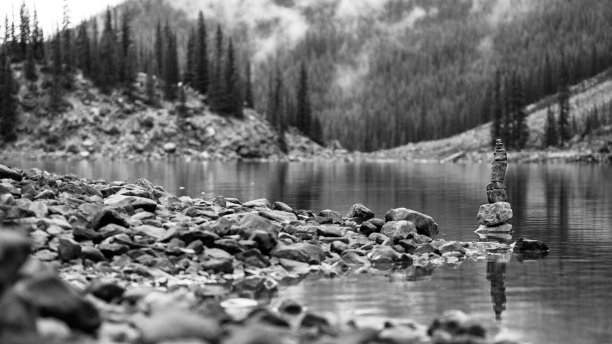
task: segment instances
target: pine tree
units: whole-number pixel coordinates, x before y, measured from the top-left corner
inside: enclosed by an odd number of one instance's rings
[[[93,18],[92,29],[92,33],[90,55],[91,62],[90,71],[90,78],[98,85],[100,81],[100,65],[99,42],[99,38],[98,22],[96,18]]]
[[[224,84],[225,86],[223,98],[222,112],[232,117],[241,118],[243,117],[243,111],[244,103],[242,93],[240,78],[235,57],[235,52],[232,39],[230,37],[227,53],[227,58],[225,66]]]
[[[195,51],[196,50],[195,43],[196,38],[195,37],[195,30],[191,29],[188,38],[186,56],[186,62],[185,69],[183,77],[183,83],[186,85],[193,85],[195,77],[196,68],[195,67],[195,62],[196,58]]]
[[[513,135],[513,115],[514,111],[513,106],[514,104],[511,98],[512,97],[510,77],[504,76],[503,81],[503,106],[504,108],[502,120],[501,135],[503,141],[508,149],[514,148]]]
[[[564,145],[571,138],[569,121],[570,115],[570,106],[569,71],[563,55],[562,57],[560,76],[560,87],[558,95],[558,99],[559,115],[558,119],[559,141],[559,145]]]
[[[61,33],[57,30],[52,42],[52,66],[51,70],[52,76],[52,83],[50,91],[50,108],[56,113],[61,111],[63,100],[63,88],[62,77],[63,73],[62,66],[62,50]]]
[[[302,62],[300,70],[298,85],[296,93],[297,97],[296,101],[297,105],[296,121],[297,127],[304,135],[311,136],[312,132],[312,127],[313,121],[310,101],[310,97],[306,64]]]
[[[32,81],[36,81],[38,77],[37,74],[36,69],[35,58],[32,44],[28,44],[26,47],[25,58],[24,69],[24,73],[27,80]]]
[[[17,104],[14,93],[14,86],[15,82],[13,77],[10,60],[7,54],[7,47],[5,47],[4,51],[0,51],[0,138],[6,142],[8,142],[16,140],[15,128],[17,121]]]
[[[85,76],[90,77],[91,75],[91,65],[92,67],[91,58],[91,45],[88,34],[86,22],[82,22],[79,26],[76,40],[77,58],[77,67],[80,68]]]
[[[164,44],[162,30],[160,22],[158,22],[156,26],[155,37],[154,47],[155,57],[155,74],[158,76],[162,76],[163,71],[164,57]]]
[[[72,30],[70,27],[70,11],[67,0],[64,0],[63,14],[62,31],[62,41],[63,45],[62,50],[62,61],[64,65],[65,79],[66,83],[69,88],[73,86],[73,81],[72,74],[74,71],[75,63],[73,46],[72,37]]]
[[[246,67],[246,71],[245,98],[245,104],[247,108],[254,109],[255,107],[253,96],[252,83],[252,77],[251,66],[250,62],[247,62]]]
[[[44,40],[43,42],[44,37],[42,29],[40,26],[36,9],[34,9],[33,15],[33,19],[31,37],[31,42],[33,45],[33,49],[34,57],[36,61],[40,62],[44,61],[45,57],[44,44]]]
[[[105,23],[99,49],[99,69],[98,74],[99,86],[103,92],[108,93],[116,86],[118,73],[117,69],[116,52],[116,36],[112,24],[112,18],[110,9],[107,9]]]
[[[223,92],[225,88],[222,75],[223,67],[223,33],[220,25],[218,25],[215,40],[215,44],[216,48],[215,53],[215,60],[212,66],[212,77],[210,81],[209,94],[209,100],[212,111],[219,112],[223,110]]]
[[[197,31],[195,36],[194,67],[195,68],[194,75],[194,88],[204,95],[208,94],[210,80],[209,79],[209,67],[207,43],[208,40],[206,27],[202,11],[200,11],[198,17]]]
[[[164,55],[165,58],[163,71],[164,73],[164,93],[166,100],[173,101],[177,99],[177,86],[180,80],[178,61],[178,56],[176,40],[176,35],[171,30],[167,23],[165,28],[166,38],[165,36],[166,44],[166,52]]]
[[[278,144],[282,151],[286,153],[288,150],[287,144],[285,139],[286,125],[283,106],[284,89],[282,77],[282,73],[277,65],[275,76],[273,80],[273,83],[270,88],[270,97],[268,105],[268,110],[271,124],[278,136]]]
[[[17,54],[17,58],[20,62],[26,58],[27,47],[29,43],[30,39],[30,29],[29,12],[26,6],[25,2],[23,2],[20,8],[20,33],[19,48]]]
[[[136,80],[136,54],[133,42],[131,28],[131,18],[130,13],[126,10],[122,16],[121,38],[120,61],[120,65],[121,67],[119,80],[124,86],[130,95],[132,94],[134,84]]]
[[[545,141],[545,147],[552,147],[557,146],[558,142],[558,138],[557,123],[554,112],[550,106],[549,106],[547,110],[546,124]]]
[[[492,115],[493,119],[491,127],[491,144],[494,145],[496,140],[502,137],[502,127],[503,109],[504,109],[502,101],[502,78],[501,71],[497,69],[495,76],[492,95]]]

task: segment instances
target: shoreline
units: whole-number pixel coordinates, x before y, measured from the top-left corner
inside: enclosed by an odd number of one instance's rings
[[[169,154],[156,156],[136,155],[127,155],[109,156],[98,153],[86,154],[63,152],[45,152],[40,150],[22,151],[4,149],[0,154],[0,162],[16,157],[31,160],[42,160],[46,159],[55,160],[82,161],[101,161],[105,160],[118,161],[170,161],[199,162],[203,161],[224,162],[256,162],[260,163],[275,162],[305,162],[328,161],[361,162],[402,162],[425,163],[487,163],[491,161],[490,153],[482,151],[460,152],[447,155],[434,154],[402,155],[391,151],[366,153],[329,150],[320,155],[293,155],[275,156],[260,158],[217,158],[205,155]],[[586,164],[612,164],[612,153],[602,153],[591,151],[561,150],[526,150],[518,152],[508,152],[508,161],[521,164],[571,163]]]
[[[461,264],[465,260],[506,259],[514,254],[524,259],[540,258],[539,252],[514,252],[510,242],[486,241],[460,242],[437,239],[438,226],[431,217],[405,208],[392,209],[379,219],[365,205],[355,204],[345,215],[329,209],[315,212],[294,209],[283,203],[262,199],[243,202],[234,198],[217,197],[213,199],[177,197],[143,179],[134,183],[97,181],[33,170],[10,169],[0,165],[0,236],[0,252],[19,252],[10,259],[5,256],[0,260],[1,271],[15,271],[15,277],[0,276],[0,303],[13,313],[32,308],[47,316],[43,319],[32,313],[16,320],[0,315],[0,334],[3,343],[17,342],[27,334],[43,340],[77,343],[90,342],[96,335],[100,342],[154,343],[195,337],[198,343],[252,343],[252,336],[261,336],[266,343],[291,343],[309,338],[351,343],[387,342],[396,343],[412,338],[415,343],[437,342],[435,338],[470,338],[478,342],[491,343],[498,341],[484,324],[460,312],[446,312],[429,325],[417,324],[408,319],[391,320],[386,327],[357,326],[359,318],[340,325],[322,315],[307,311],[307,306],[287,299],[277,306],[256,300],[267,299],[287,282],[295,283],[314,273],[331,278],[345,272],[362,273],[401,270],[416,280],[432,274],[438,266]]]

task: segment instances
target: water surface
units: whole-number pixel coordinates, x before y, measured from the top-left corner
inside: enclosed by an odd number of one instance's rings
[[[552,249],[545,259],[520,261],[515,257],[477,261],[467,261],[460,265],[438,268],[433,275],[417,281],[408,280],[402,271],[377,275],[353,275],[331,280],[307,280],[299,285],[281,289],[280,296],[303,301],[316,311],[373,317],[411,318],[427,324],[438,314],[448,309],[460,309],[519,332],[533,343],[612,343],[612,211],[612,168],[607,166],[549,164],[545,165],[510,165],[506,181],[514,214],[515,239],[521,236],[545,241]],[[36,167],[60,173],[73,173],[81,177],[131,181],[144,177],[176,194],[211,197],[217,195],[237,197],[244,201],[264,197],[273,201],[282,200],[295,208],[316,210],[331,209],[344,213],[354,203],[363,202],[381,218],[389,208],[408,207],[429,214],[440,224],[442,238],[449,240],[478,240],[474,232],[478,207],[487,200],[484,190],[489,178],[489,165],[474,164],[354,163],[321,162],[309,163],[268,163],[73,161],[22,160],[5,162],[24,168]]]

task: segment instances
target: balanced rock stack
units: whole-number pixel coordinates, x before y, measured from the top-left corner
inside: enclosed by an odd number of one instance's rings
[[[492,164],[491,182],[487,187],[487,196],[489,204],[485,204],[480,207],[477,217],[480,225],[479,231],[485,230],[491,232],[508,232],[512,230],[512,225],[507,223],[513,216],[512,210],[510,205],[507,201],[507,195],[506,188],[504,184],[505,175],[507,170],[507,155],[502,140],[497,139],[494,156],[494,160]]]

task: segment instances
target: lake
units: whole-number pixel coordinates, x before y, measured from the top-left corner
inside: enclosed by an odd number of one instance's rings
[[[278,296],[296,299],[316,311],[374,319],[384,317],[411,318],[427,325],[444,310],[459,309],[517,332],[526,340],[536,343],[612,343],[612,166],[549,164],[510,164],[506,182],[514,214],[514,239],[521,237],[542,240],[551,247],[550,254],[543,259],[521,261],[515,257],[497,257],[480,261],[466,261],[459,265],[439,268],[430,276],[417,280],[408,279],[401,270],[373,275],[350,274],[342,278],[326,280],[307,280],[299,285],[281,288]],[[440,236],[447,240],[478,241],[474,231],[477,227],[476,215],[480,205],[486,202],[485,188],[489,179],[489,164],[422,164],[406,162],[374,163],[313,162],[307,163],[167,162],[18,160],[3,162],[22,168],[35,167],[59,173],[73,173],[81,177],[134,181],[138,178],[146,178],[172,192],[181,195],[212,197],[218,195],[237,197],[243,201],[265,197],[273,201],[280,200],[295,208],[317,210],[330,209],[345,213],[353,203],[364,203],[381,218],[389,208],[406,207],[431,215],[440,226]]]

